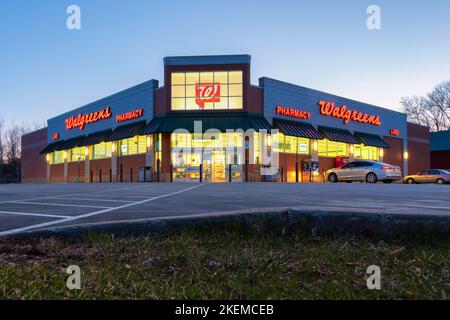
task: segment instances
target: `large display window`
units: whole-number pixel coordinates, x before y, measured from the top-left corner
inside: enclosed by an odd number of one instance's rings
[[[273,136],[273,147],[275,152],[282,153],[287,153],[305,155],[310,155],[311,152],[310,147],[310,139],[305,138],[301,138],[290,136],[286,136],[280,132]]]
[[[176,111],[189,110],[218,110],[243,109],[243,71],[215,71],[213,72],[177,72],[171,74],[171,109]]]
[[[120,142],[120,155],[125,156],[131,155],[142,154],[146,153],[146,150],[147,140],[146,136],[136,136],[131,138],[122,140]]]
[[[86,154],[85,147],[78,147],[71,149],[70,152],[69,151],[70,155],[69,162],[77,162],[84,161],[86,156]]]
[[[376,147],[361,145],[355,145],[354,148],[354,158],[357,159],[380,161],[380,148]]]
[[[59,164],[64,163],[64,151],[56,151],[52,153],[51,160],[51,164]]]
[[[323,140],[319,140],[318,143],[318,155],[321,157],[335,157],[339,156],[344,157],[348,157],[350,154],[350,145],[344,143],[332,141],[325,139]]]
[[[107,158],[111,158],[112,156],[112,142],[103,142],[92,146],[92,159],[95,160]]]

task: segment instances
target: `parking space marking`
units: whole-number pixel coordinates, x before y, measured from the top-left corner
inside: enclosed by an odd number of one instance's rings
[[[10,201],[7,203],[22,204],[40,205],[45,206],[52,206],[71,207],[89,208],[106,209],[111,209],[115,207],[96,206],[86,205],[64,204],[51,203],[37,202],[17,201]]]
[[[101,210],[90,213],[77,216],[69,217],[54,221],[32,225],[24,227],[13,229],[6,231],[0,232],[0,236],[7,236],[22,232],[33,230],[71,221],[74,221],[102,214],[143,204],[165,198],[169,197],[193,190],[202,186],[210,185],[208,184],[199,184],[191,187],[170,193],[162,195],[139,201],[131,203],[116,207]]]
[[[24,216],[28,216],[45,217],[56,218],[60,218],[64,219],[69,217],[70,216],[58,215],[46,214],[32,213],[18,212],[0,211],[0,214],[15,215]]]
[[[90,201],[97,202],[95,201],[102,202],[108,202],[127,203],[131,203],[135,201],[124,200],[108,199],[103,199],[85,198],[75,198],[69,197],[71,198],[55,197],[49,197],[49,199],[60,200],[69,200],[86,201]]]

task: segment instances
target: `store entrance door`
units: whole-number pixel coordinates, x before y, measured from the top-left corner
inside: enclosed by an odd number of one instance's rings
[[[211,166],[212,164],[211,173],[211,178],[212,182],[225,182],[226,180],[226,166],[225,155],[226,155],[225,151],[212,151],[211,158]]]

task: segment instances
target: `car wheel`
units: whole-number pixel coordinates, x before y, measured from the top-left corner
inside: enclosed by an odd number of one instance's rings
[[[388,184],[390,184],[394,181],[392,180],[384,180],[383,183]]]
[[[328,178],[329,182],[333,183],[337,183],[338,182],[338,178],[336,174],[335,173],[331,173],[333,174],[330,174]]]
[[[366,181],[367,183],[371,183],[372,184],[377,183],[378,179],[375,173],[368,173],[366,177]]]
[[[407,180],[407,184],[415,184],[415,183],[414,179],[410,178]]]
[[[446,184],[444,183],[446,182],[442,179],[437,179],[436,183],[440,185]]]

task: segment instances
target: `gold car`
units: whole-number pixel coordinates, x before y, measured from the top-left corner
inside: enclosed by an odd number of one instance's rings
[[[423,183],[429,183],[446,184],[450,183],[450,172],[446,171],[447,170],[435,169],[429,169],[431,170],[426,170],[422,171],[415,175],[406,176],[404,179],[404,183],[410,184]]]

